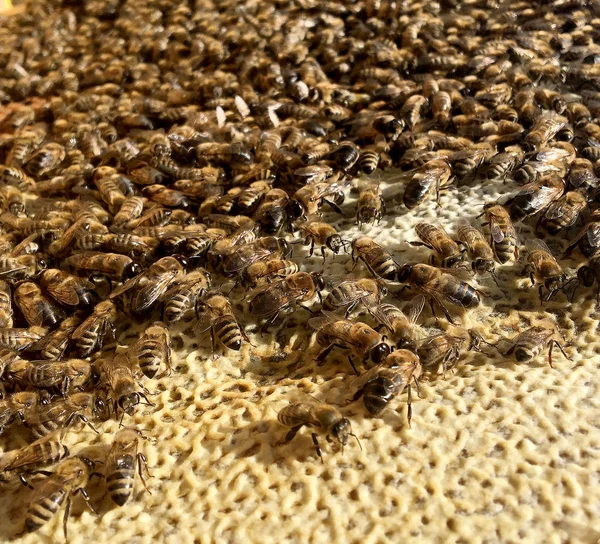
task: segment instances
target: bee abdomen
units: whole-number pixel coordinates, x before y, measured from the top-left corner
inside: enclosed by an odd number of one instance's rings
[[[25,526],[28,532],[32,532],[38,529],[47,523],[54,515],[65,500],[66,494],[64,490],[59,490],[48,497],[37,503],[32,504],[27,514]]]
[[[151,378],[155,375],[159,368],[161,355],[161,347],[155,342],[147,342],[141,349],[138,358],[140,368],[146,377]]]
[[[462,305],[466,308],[478,306],[480,302],[479,296],[475,288],[465,282],[460,282],[460,284],[456,291],[455,295],[457,299],[461,301]]]
[[[182,293],[176,295],[168,301],[165,307],[165,317],[167,321],[172,322],[177,321],[182,318],[184,314],[190,306],[189,303],[189,295]]]
[[[124,467],[118,471],[113,473],[107,477],[107,489],[111,500],[120,506],[124,505],[132,494],[134,477],[134,473],[133,468]]]
[[[242,338],[238,324],[232,320],[225,320],[227,321],[222,321],[215,324],[215,333],[224,346],[237,351],[241,348]]]
[[[371,415],[377,416],[386,408],[389,403],[395,396],[395,385],[389,378],[379,377],[365,384],[363,391],[363,397],[364,405]]]
[[[527,362],[533,360],[538,354],[540,350],[540,346],[530,347],[524,346],[520,346],[515,349],[514,354],[516,362]]]

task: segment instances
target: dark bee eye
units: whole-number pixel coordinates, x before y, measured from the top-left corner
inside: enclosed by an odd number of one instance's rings
[[[389,345],[384,343],[380,343],[372,349],[371,353],[371,357],[372,361],[376,364],[380,363],[386,356],[390,353],[391,349]]]

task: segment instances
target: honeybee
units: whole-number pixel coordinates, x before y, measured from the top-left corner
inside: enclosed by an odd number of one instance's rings
[[[314,221],[298,223],[295,227],[301,233],[304,238],[304,245],[310,245],[309,256],[313,256],[315,244],[320,244],[321,254],[325,263],[325,248],[330,249],[335,255],[348,244],[339,234],[335,228],[327,223]]]
[[[63,524],[64,535],[67,540],[67,524],[71,503],[71,498],[79,492],[92,512],[97,513],[90,503],[90,499],[85,489],[93,473],[95,462],[83,457],[71,457],[62,461],[55,470],[35,491],[28,507],[25,522],[25,530],[29,533],[36,531],[47,523],[54,516],[66,500],[67,504]]]
[[[86,232],[76,236],[73,246],[77,249],[88,251],[99,251],[126,255],[131,258],[139,260],[142,259],[148,260],[153,254],[158,242],[149,237],[141,237],[133,234],[121,233],[117,234],[111,233],[90,233]]]
[[[314,273],[298,272],[260,289],[254,296],[249,304],[250,314],[259,319],[265,319],[265,327],[275,322],[282,311],[286,311],[294,303],[304,308],[301,303],[308,301],[316,295],[321,298],[320,292],[324,287],[324,280],[320,274]]]
[[[555,345],[559,348],[565,358],[569,360],[561,344],[557,338],[563,339],[554,323],[546,321],[541,324],[531,327],[520,333],[511,340],[512,347],[502,355],[507,356],[513,355],[516,361],[520,363],[527,362],[531,362],[541,351],[544,347],[548,347],[548,360],[549,364],[553,369],[552,358],[552,351]]]
[[[486,218],[486,225],[489,225],[491,246],[497,259],[500,263],[504,263],[513,258],[517,259],[518,255],[517,235],[509,214],[505,207],[495,203],[489,203],[484,206],[484,214]]]
[[[67,348],[73,333],[81,323],[81,319],[75,316],[71,316],[63,320],[55,330],[49,333],[29,347],[29,351],[38,352],[45,359],[53,359],[58,360],[62,358]]]
[[[516,221],[522,220],[546,209],[551,203],[562,195],[565,189],[564,182],[560,176],[556,175],[549,175],[539,181],[523,185],[507,203],[511,218]]]
[[[359,170],[368,175],[373,173],[377,169],[381,162],[382,154],[385,150],[385,146],[380,144],[375,144],[366,146],[362,150],[358,162],[358,166]]]
[[[454,335],[446,333],[441,333],[426,338],[420,343],[417,349],[417,353],[422,363],[424,370],[437,369],[441,366],[444,376],[447,370],[452,370],[456,365],[460,357],[462,347],[466,341],[466,337]]]
[[[273,188],[266,193],[261,203],[255,211],[252,219],[257,223],[264,232],[270,234],[275,234],[282,228],[287,219],[287,212],[289,200],[289,195],[283,189]]]
[[[445,91],[438,91],[431,96],[431,106],[433,117],[437,124],[443,127],[446,127],[450,121],[452,112],[452,99],[449,93]]]
[[[342,184],[334,182],[323,182],[305,185],[296,191],[288,203],[287,208],[288,215],[295,220],[318,213],[324,203],[328,204],[333,210],[342,215],[343,213],[339,205],[343,203],[345,197]]]
[[[237,209],[243,214],[252,214],[259,205],[261,201],[269,192],[272,188],[270,183],[268,181],[258,180],[250,184],[249,187],[245,187],[237,199]],[[270,171],[268,171],[269,178],[271,175]]]
[[[415,230],[422,242],[411,242],[411,245],[422,245],[434,251],[436,255],[435,259],[443,267],[450,267],[454,266],[463,260],[463,256],[456,242],[449,237],[443,227],[425,223],[419,223],[415,226]]]
[[[334,347],[349,351],[348,360],[356,375],[359,375],[352,359],[352,354],[364,363],[368,358],[375,364],[380,363],[391,350],[390,346],[384,341],[382,336],[366,324],[342,318],[330,312],[324,311],[325,316],[309,319],[309,325],[317,331],[316,336],[317,343],[324,348],[318,355],[317,360],[321,361],[326,358]]]
[[[25,171],[18,167],[14,166],[10,166],[0,165],[0,182],[13,186],[24,192],[36,190],[36,181],[29,176]]]
[[[226,230],[227,232],[234,233],[242,231],[249,231],[257,233],[260,227],[260,225],[254,220],[246,216],[240,215],[236,216],[232,216],[221,214],[211,213],[203,219],[206,226]]]
[[[65,315],[61,308],[55,304],[44,295],[38,285],[32,282],[26,281],[19,284],[15,289],[13,296],[15,304],[19,309],[23,316],[30,326],[41,327],[45,325],[52,327],[56,326],[60,320],[64,319]]]
[[[76,253],[66,258],[63,262],[81,275],[96,276],[104,276],[110,280],[123,281],[136,276],[141,273],[141,266],[133,261],[130,257],[123,255],[112,253],[106,253],[90,251],[83,251],[85,252]]]
[[[146,199],[139,196],[130,196],[123,201],[118,211],[113,218],[113,226],[123,226],[131,221],[140,217],[143,212],[144,206]]]
[[[82,356],[86,357],[104,345],[106,338],[110,336],[114,338],[115,334],[114,324],[118,315],[117,309],[114,303],[109,300],[100,302],[96,305],[91,315],[78,326],[72,334],[72,338],[75,342]]]
[[[66,152],[64,147],[58,143],[50,142],[45,145],[30,156],[25,165],[25,169],[27,173],[35,178],[40,178],[60,165],[66,157]]]
[[[174,322],[179,320],[189,311],[194,309],[197,301],[202,297],[211,286],[212,282],[211,276],[209,272],[201,267],[188,273],[184,276],[174,281],[167,291],[161,296],[164,306],[163,312],[165,319],[169,322]]]
[[[139,404],[141,404],[143,399],[148,406],[154,406],[148,399],[144,391],[138,390],[141,386],[136,383],[135,375],[128,357],[126,354],[121,353],[115,355],[112,360],[105,360],[100,368],[100,374],[102,381],[109,389],[109,399],[112,403],[114,413],[117,418],[120,410],[121,414],[120,423],[126,414],[130,416],[134,414]]]
[[[40,287],[48,294],[58,302],[64,305],[71,306],[90,306],[95,299],[95,295],[92,291],[94,287],[92,283],[57,269],[46,269],[40,274],[38,279]]]
[[[498,283],[495,273],[495,267],[494,252],[481,231],[466,221],[459,224],[457,231],[457,235],[458,239],[466,248],[472,261],[472,270],[479,272],[489,272],[496,283]]]
[[[14,257],[4,255],[0,257],[0,276],[4,279],[11,282],[16,282],[32,278],[40,271],[46,267],[46,261],[42,258],[36,255],[25,254]]]
[[[375,186],[367,186],[360,188],[357,207],[357,223],[360,227],[361,224],[379,222],[385,213],[385,204],[380,187],[377,185]]]
[[[143,374],[149,378],[153,378],[162,367],[166,367],[163,375],[170,374],[172,369],[171,362],[171,342],[169,330],[163,322],[156,322],[147,328],[132,348],[132,358],[136,360]]]
[[[423,309],[425,302],[425,297],[422,295],[417,295],[401,310],[393,304],[384,303],[373,306],[367,309],[374,319],[388,330],[397,347],[401,349],[407,349],[415,351],[417,342],[417,334],[415,329],[415,325]]]
[[[554,201],[547,207],[545,212],[540,218],[538,223],[543,222],[549,234],[556,234],[561,230],[573,226],[582,213],[588,207],[588,198],[584,192],[580,190],[576,190],[567,192],[558,199]]]
[[[285,258],[292,254],[287,242],[282,238],[270,236],[260,238],[254,241],[232,249],[225,257],[222,264],[222,273],[227,277],[231,277],[242,273],[245,268],[251,264],[260,261],[276,258]]]
[[[395,261],[390,253],[367,236],[360,236],[351,242],[352,252],[353,270],[359,260],[363,261],[369,270],[375,277],[379,277],[390,280],[394,280],[399,270],[399,266]]]
[[[65,361],[58,361],[48,362],[44,361],[34,362],[27,361],[11,363],[7,370],[8,380],[14,383],[29,385],[36,388],[59,390],[63,396],[78,390],[83,390],[92,379],[92,369],[89,362],[81,359],[73,359]]]
[[[39,327],[23,328],[12,328],[0,328],[0,348],[5,348],[17,351],[21,351],[26,350],[41,339],[47,332],[47,329]]]
[[[9,185],[0,186],[0,207],[5,210],[16,216],[23,214],[25,211],[25,203],[23,193],[16,187]]]
[[[585,158],[575,158],[571,164],[569,175],[569,184],[575,189],[581,188],[587,190],[597,188],[599,181],[597,176],[596,176],[592,162]]]
[[[150,493],[142,474],[142,467],[148,472],[146,457],[142,452],[138,452],[140,432],[136,430],[126,428],[119,431],[116,435],[105,462],[105,476],[108,494],[111,500],[119,506],[123,506],[129,499],[133,491],[136,466],[144,488]]]
[[[342,282],[332,289],[323,304],[323,309],[332,312],[344,309],[346,319],[359,303],[362,303],[367,309],[374,305],[379,303],[387,294],[387,288],[376,280],[368,278],[354,280],[347,280]]]
[[[211,334],[213,354],[215,353],[216,343],[215,337],[227,348],[237,351],[241,349],[243,339],[249,342],[248,338],[236,319],[233,309],[228,299],[219,292],[212,292],[199,299],[196,304],[196,312],[198,316],[198,322],[197,327],[200,333],[210,329]]]
[[[254,288],[260,283],[264,281],[270,282],[275,278],[282,278],[297,273],[299,269],[298,265],[294,262],[290,260],[274,259],[264,261],[260,261],[252,264],[245,268],[242,274],[240,281],[242,285]]]
[[[5,428],[17,420],[21,422],[42,402],[38,392],[23,391],[6,396],[0,400],[0,435],[4,432]],[[12,357],[12,362],[17,361],[24,361],[16,357]]]
[[[333,406],[321,402],[316,399],[312,399],[307,401],[292,403],[286,406],[278,413],[278,421],[282,424],[291,428],[284,439],[283,444],[290,442],[304,425],[325,434],[328,442],[334,439],[343,447],[347,444],[348,436],[353,436],[358,440],[357,436],[353,434],[350,421],[341,414],[338,409]],[[312,432],[312,440],[317,454],[323,463],[322,452],[316,432]]]
[[[538,149],[557,135],[561,130],[565,129],[567,123],[567,119],[553,112],[549,112],[539,115],[536,119],[530,131],[525,138],[525,143],[534,149]]]
[[[353,399],[354,401],[362,397],[366,409],[372,416],[379,416],[392,400],[402,393],[406,388],[408,391],[408,425],[411,426],[412,410],[411,381],[418,387],[418,380],[422,373],[422,367],[419,358],[414,352],[404,349],[399,349],[389,353],[383,361],[365,372],[357,380],[358,390]]]
[[[0,469],[2,473],[16,473],[24,485],[29,485],[25,477],[24,473],[33,472],[56,463],[69,456],[69,449],[61,443],[64,431],[60,430],[49,434],[16,451],[11,451],[5,454],[0,464]]]
[[[398,281],[402,283],[407,282],[414,288],[421,292],[429,301],[434,312],[434,301],[438,305],[450,323],[455,323],[448,309],[447,304],[464,308],[470,308],[478,306],[480,301],[478,291],[470,285],[457,277],[459,271],[452,269],[440,269],[424,264],[408,265],[402,267],[398,274]]]
[[[600,247],[600,212],[596,209],[590,216],[586,224],[578,234],[566,250],[565,255],[567,255],[575,249],[578,246],[582,254],[588,258],[593,256]]]
[[[112,291],[109,296],[111,300],[116,298],[133,289],[128,305],[133,312],[137,314],[141,314],[151,309],[153,305],[168,289],[176,279],[182,278],[185,274],[185,270],[189,266],[189,262],[185,256],[177,255],[164,257],[155,262],[145,271],[135,277],[130,279]]]
[[[566,276],[562,268],[555,259],[547,245],[541,239],[528,239],[525,243],[528,256],[527,263],[522,273],[530,276],[532,286],[539,282],[540,286],[539,288],[540,300],[548,301],[556,291],[560,289],[566,278]],[[544,287],[548,292],[546,298],[543,297],[543,291]]]
[[[503,180],[517,168],[523,162],[525,155],[522,149],[518,146],[508,146],[505,151],[494,156],[489,161],[486,174],[488,179],[496,181]]]
[[[9,284],[3,280],[0,280],[0,328],[11,328],[13,325],[12,309],[11,296],[11,289]]]
[[[448,187],[452,182],[452,170],[450,166],[445,160],[435,159],[427,162],[414,174],[406,186],[403,196],[403,203],[410,211],[423,202],[432,189],[435,189],[436,195],[436,199],[439,203],[439,194],[441,190]]]

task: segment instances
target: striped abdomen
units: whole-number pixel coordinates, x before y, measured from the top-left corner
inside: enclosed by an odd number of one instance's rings
[[[132,494],[134,482],[135,457],[129,454],[124,454],[119,460],[114,472],[108,475],[106,479],[107,489],[109,495],[112,501],[122,507],[128,500]]]
[[[533,360],[540,352],[542,348],[542,344],[531,342],[531,345],[520,345],[515,348],[514,353],[515,360],[518,362],[527,362]]]
[[[52,493],[31,504],[27,512],[25,525],[27,532],[31,532],[35,531],[44,525],[53,517],[64,502],[67,495],[66,489],[59,488]]]
[[[170,322],[174,322],[180,320],[187,311],[192,309],[193,306],[192,301],[192,292],[186,292],[178,293],[168,300],[165,306],[164,313],[165,319]]]
[[[515,256],[516,242],[514,238],[504,236],[506,237],[500,242],[493,242],[493,248],[498,259],[502,264],[506,263],[510,260]]]
[[[238,324],[236,320],[230,317],[223,317],[216,322],[213,326],[214,332],[217,337],[225,347],[238,351],[241,347],[242,343],[242,335]]]
[[[163,350],[160,343],[152,340],[146,340],[140,350],[138,356],[138,362],[141,370],[146,377],[151,378],[157,373],[160,367],[163,356]]]
[[[454,289],[451,290],[453,291],[448,293],[451,297],[458,300],[465,308],[475,307],[479,305],[480,299],[476,289],[467,283],[462,281],[458,281]]]
[[[394,279],[396,276],[398,271],[398,267],[390,255],[384,250],[378,251],[371,251],[361,257],[369,265],[376,274],[386,279]]]
[[[76,345],[79,350],[84,357],[92,353],[96,347],[98,340],[98,335],[100,327],[99,323],[94,325],[95,326],[90,327],[84,331],[82,335],[76,340]]]

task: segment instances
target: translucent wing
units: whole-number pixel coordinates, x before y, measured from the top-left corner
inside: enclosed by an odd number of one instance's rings
[[[409,301],[405,307],[404,306],[403,313],[406,315],[411,326],[414,326],[420,315],[424,307],[426,300],[424,296],[419,294]]]
[[[357,284],[356,280],[348,280],[340,283],[336,288],[340,288],[337,293],[336,300],[329,300],[333,305],[340,307],[348,305],[358,300],[372,295],[373,293],[370,291]],[[352,289],[346,290],[342,289],[343,286],[352,287]]]
[[[133,296],[131,307],[135,312],[140,313],[150,308],[169,286],[173,280],[178,275],[177,271],[170,271],[155,279],[149,279],[146,285],[140,287]]]

